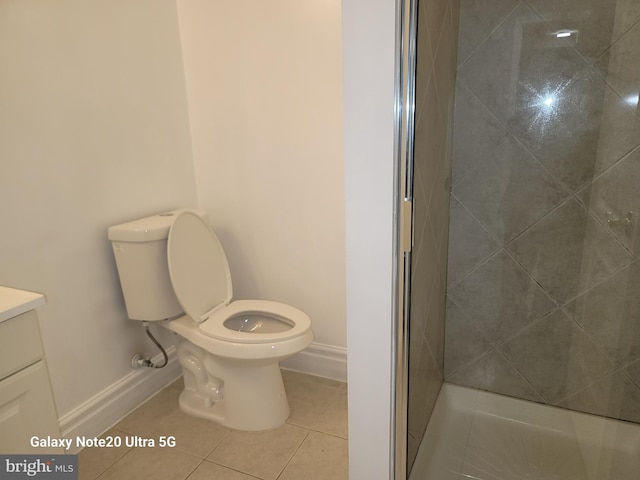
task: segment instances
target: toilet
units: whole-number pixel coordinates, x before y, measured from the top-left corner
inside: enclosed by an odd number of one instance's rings
[[[177,356],[183,370],[185,388],[179,398],[180,408],[188,414],[212,420],[232,429],[252,431],[266,430],[282,425],[289,416],[289,408],[279,366],[279,362],[301,351],[313,341],[310,318],[299,309],[282,303],[262,300],[233,300],[232,282],[226,255],[218,238],[207,222],[206,212],[197,210],[180,209],[113,226],[108,229],[108,237],[111,241],[128,316],[132,320],[155,322],[182,337],[177,346]]]

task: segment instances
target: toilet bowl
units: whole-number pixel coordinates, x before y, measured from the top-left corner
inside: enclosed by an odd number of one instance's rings
[[[313,336],[309,316],[296,308],[282,303],[262,300],[232,300],[232,282],[227,260],[222,246],[201,211],[177,210],[111,227],[109,231],[128,314],[134,320],[155,321],[182,337],[177,346],[177,357],[183,369],[185,388],[179,397],[180,408],[188,414],[209,419],[234,429],[255,431],[273,428],[283,424],[290,414],[279,366],[279,362],[301,351],[311,343]]]

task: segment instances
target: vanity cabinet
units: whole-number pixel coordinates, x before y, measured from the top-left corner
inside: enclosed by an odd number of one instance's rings
[[[31,447],[30,440],[32,436],[61,438],[55,405],[43,350],[36,311],[32,309],[22,312],[31,305],[44,304],[44,297],[39,301],[35,301],[18,308],[0,310],[0,454],[64,453],[61,448],[51,448]],[[11,289],[0,287],[0,308],[9,301],[6,296]],[[17,300],[11,304],[15,307]]]

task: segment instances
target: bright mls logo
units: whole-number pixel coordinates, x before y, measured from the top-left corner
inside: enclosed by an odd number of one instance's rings
[[[78,459],[77,455],[0,455],[0,478],[10,480],[28,479],[67,480],[78,480]]]

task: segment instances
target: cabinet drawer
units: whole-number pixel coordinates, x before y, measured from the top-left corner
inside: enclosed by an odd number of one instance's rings
[[[4,454],[19,454],[64,453],[62,448],[46,448],[34,447],[30,445],[30,437],[35,436],[42,438],[49,436],[60,439],[60,434],[55,407],[50,387],[45,361],[41,361],[0,382],[0,451]]]
[[[38,322],[36,312],[32,310],[0,323],[0,380],[15,372],[35,362],[43,357],[43,352],[40,337]]]

